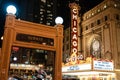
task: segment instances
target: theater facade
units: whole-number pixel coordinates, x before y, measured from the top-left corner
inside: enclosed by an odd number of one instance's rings
[[[81,7],[75,3],[71,3],[70,5],[71,15],[71,26],[64,31],[64,40],[63,64],[63,75],[64,78],[68,76],[64,76],[65,75],[71,75],[72,78],[77,76],[77,79],[84,80],[119,80],[120,72],[120,54],[119,56],[120,48],[120,35],[119,37],[120,33],[120,1],[118,0],[105,0],[90,10],[83,14],[80,14]],[[87,62],[88,60],[92,62]]]

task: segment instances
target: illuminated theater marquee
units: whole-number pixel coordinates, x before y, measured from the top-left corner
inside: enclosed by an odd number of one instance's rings
[[[78,48],[78,34],[77,25],[77,21],[78,15],[77,17],[78,12],[77,8],[74,8],[72,11],[72,33],[71,31],[72,35],[72,51],[73,53],[77,53],[78,51],[77,46]]]
[[[80,61],[79,60],[83,59],[83,55],[81,53],[79,56],[78,51],[78,30],[79,26],[78,28],[79,24],[78,26],[79,22],[79,16],[78,16],[80,8],[79,5],[78,5],[75,3],[70,3],[69,6],[71,9],[71,53],[70,57],[66,59],[67,62],[71,62],[71,64],[76,64]]]

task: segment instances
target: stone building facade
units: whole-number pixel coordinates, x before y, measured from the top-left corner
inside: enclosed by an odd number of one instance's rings
[[[78,46],[79,44],[78,51],[83,54],[85,60],[86,57],[93,56],[93,57],[108,60],[113,60],[114,62],[114,67],[117,74],[117,79],[118,80],[120,80],[120,78],[118,76],[120,76],[119,72],[120,66],[120,33],[120,1],[118,0],[104,0],[104,1],[93,8],[87,12],[80,16],[81,20],[79,27],[79,32],[80,32],[78,37],[79,41]],[[64,40],[64,50],[63,54],[68,56],[66,56],[66,57],[70,56],[69,53],[70,47],[66,48],[69,45],[66,45],[67,43],[70,44],[70,37],[69,38],[65,36],[70,36],[68,33],[70,33],[70,28],[69,28],[64,31],[65,35]],[[63,59],[65,62],[65,58],[64,56]],[[67,38],[67,42],[66,40]],[[66,51],[68,52],[65,52]]]

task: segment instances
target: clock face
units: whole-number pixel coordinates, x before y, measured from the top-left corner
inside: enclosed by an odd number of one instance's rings
[[[98,51],[99,50],[100,44],[98,40],[95,40],[92,45],[92,47],[94,51]]]

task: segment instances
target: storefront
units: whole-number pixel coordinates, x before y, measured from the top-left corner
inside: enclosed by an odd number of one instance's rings
[[[73,80],[116,80],[116,76],[114,72],[114,68],[113,61],[109,61],[97,59],[97,60],[94,58],[89,58],[88,60],[88,58],[84,61],[81,62],[83,63],[72,65],[69,66],[67,63],[67,67],[65,64],[62,68],[62,72],[63,78],[65,80],[69,80],[68,76],[69,77],[75,76],[76,79]]]

